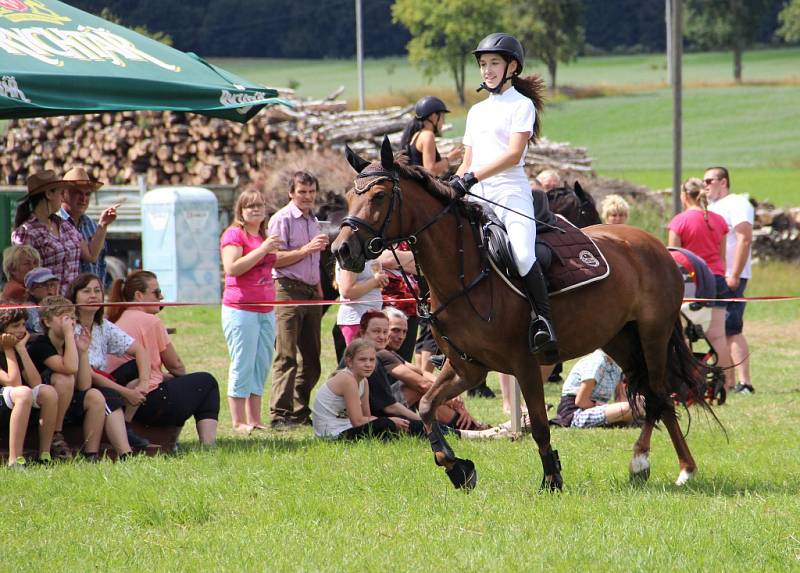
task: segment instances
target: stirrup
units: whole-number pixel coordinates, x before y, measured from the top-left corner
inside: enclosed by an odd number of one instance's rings
[[[557,358],[558,352],[558,348],[554,330],[549,320],[541,315],[532,318],[529,328],[529,349],[532,354],[541,354],[549,359]]]

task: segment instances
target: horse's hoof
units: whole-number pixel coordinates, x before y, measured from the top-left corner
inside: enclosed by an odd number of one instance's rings
[[[542,480],[540,487],[540,491],[557,492],[562,491],[563,487],[563,480],[560,473],[553,475],[551,480],[548,481],[546,475]]]
[[[468,491],[472,489],[476,486],[478,478],[474,463],[471,460],[456,458],[453,467],[445,472],[456,489],[464,489]]]
[[[695,472],[682,469],[677,479],[676,480],[675,485],[680,486],[684,485],[695,477]]]
[[[646,482],[650,476],[650,466],[648,456],[641,454],[639,454],[634,456],[630,464],[629,470],[630,474],[630,482]]]

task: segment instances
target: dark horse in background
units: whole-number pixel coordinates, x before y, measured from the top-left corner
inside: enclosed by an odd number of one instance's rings
[[[429,282],[435,338],[449,358],[439,378],[420,402],[419,412],[427,428],[436,464],[444,467],[454,487],[472,488],[478,478],[472,461],[458,458],[434,424],[436,408],[445,401],[480,383],[490,369],[516,376],[530,414],[532,430],[545,473],[540,487],[552,490],[562,487],[561,465],[556,451],[552,449],[539,362],[528,350],[529,302],[516,294],[492,271],[482,279],[483,259],[469,221],[476,208],[454,196],[451,188],[436,181],[425,170],[395,161],[390,144],[384,140],[380,161],[369,163],[348,150],[348,160],[358,173],[354,188],[347,192],[348,214],[331,249],[342,267],[360,273],[367,261],[400,241],[410,241],[417,261]],[[623,368],[628,378],[629,400],[637,405],[639,395],[645,399],[645,422],[634,448],[630,469],[632,478],[648,479],[650,470],[649,455],[652,431],[659,420],[666,426],[679,460],[677,485],[689,481],[698,469],[679,425],[672,394],[704,396],[707,367],[694,359],[682,336],[679,315],[683,292],[682,276],[661,241],[637,228],[625,225],[598,225],[585,230],[603,252],[611,268],[610,277],[552,298],[552,307],[561,361],[603,349]]]
[[[550,210],[554,213],[562,215],[574,225],[580,228],[602,223],[593,198],[588,192],[585,191],[577,180],[572,188],[565,186],[555,188],[546,192]]]

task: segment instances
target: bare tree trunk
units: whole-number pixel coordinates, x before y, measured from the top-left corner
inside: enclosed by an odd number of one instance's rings
[[[548,72],[550,79],[549,88],[551,92],[556,92],[556,81],[557,65],[558,63],[556,58],[548,58],[547,63]]]
[[[736,83],[742,83],[742,61],[743,47],[740,42],[736,42],[733,47],[733,65],[734,79]]]
[[[465,106],[464,81],[465,68],[463,60],[452,64],[451,68],[456,86],[456,92],[461,106]]]

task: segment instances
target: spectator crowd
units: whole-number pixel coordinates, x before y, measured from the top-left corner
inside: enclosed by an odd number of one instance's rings
[[[201,444],[215,445],[220,405],[219,383],[209,372],[193,372],[183,363],[158,315],[162,298],[157,275],[141,269],[111,283],[105,267],[106,233],[117,217],[115,206],[103,211],[96,222],[85,215],[90,195],[103,185],[78,166],[59,177],[53,170],[31,174],[16,213],[11,246],[2,253],[5,278],[0,311],[0,388],[0,423],[8,427],[9,467],[26,467],[23,445],[27,431],[38,431],[38,463],[77,456],[91,462],[100,458],[103,435],[120,459],[147,447],[149,441],[135,431],[136,424],[180,428],[193,417]],[[314,174],[298,170],[289,181],[287,205],[268,218],[264,193],[255,187],[242,191],[234,204],[233,221],[219,239],[224,276],[221,323],[230,358],[227,397],[233,431],[240,434],[310,425],[317,437],[330,439],[391,438],[401,434],[426,436],[416,406],[435,380],[436,344],[410,298],[425,292],[424,277],[418,276],[411,251],[403,244],[395,256],[386,253],[358,274],[336,266],[333,278],[342,300],[335,312],[338,370],[320,384],[322,305],[301,303],[323,299],[320,257],[330,241],[313,212],[320,185]],[[714,166],[700,179],[688,179],[681,193],[685,210],[669,223],[669,246],[692,252],[713,276],[712,298],[742,297],[749,281],[753,210],[744,198],[731,194],[728,170]],[[622,370],[600,349],[577,363],[566,379],[554,424],[581,428],[635,422],[639,408],[626,402]],[[726,370],[726,385],[743,393],[755,392],[749,374],[747,342],[742,332],[744,303],[714,303],[709,338]],[[425,100],[404,140],[420,163],[439,171],[442,161],[433,141],[447,111],[442,102]],[[442,405],[435,416],[442,429],[464,439],[509,436],[506,426],[491,428],[475,419],[460,396]],[[630,207],[622,197],[609,196],[600,208],[605,224],[625,224]],[[562,184],[556,172],[545,172],[536,186],[548,191]],[[269,421],[262,418],[262,399],[270,376]],[[66,440],[64,427],[71,427],[82,436],[78,447]],[[511,380],[500,378],[506,411]],[[266,306],[260,301],[302,301],[297,304]]]

